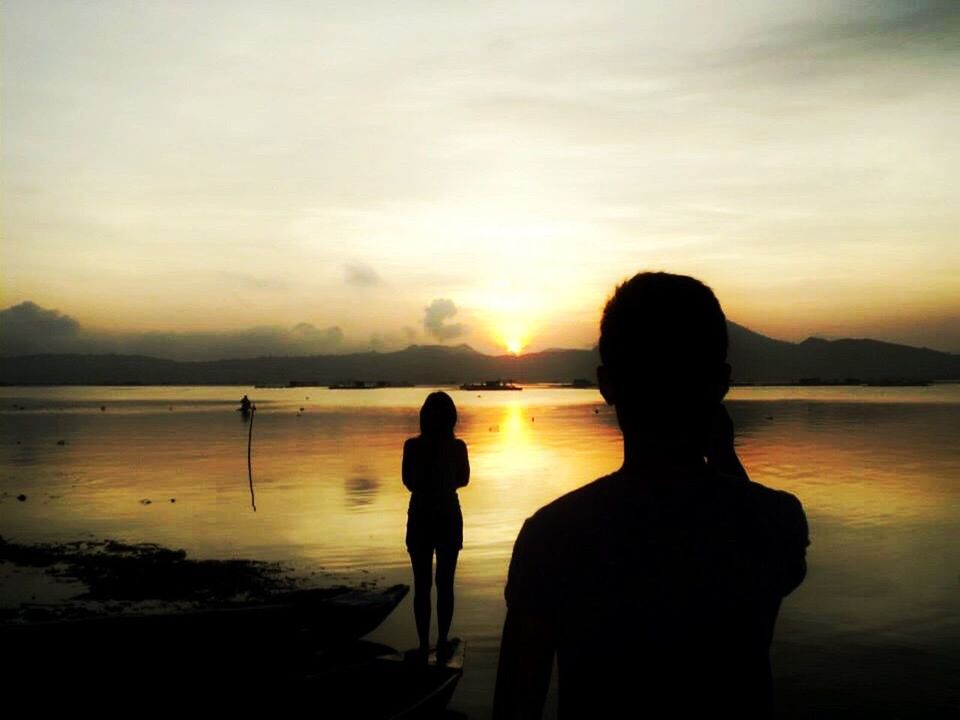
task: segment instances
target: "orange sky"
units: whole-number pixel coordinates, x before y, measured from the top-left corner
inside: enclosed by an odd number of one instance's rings
[[[339,328],[337,348],[401,347],[412,342],[466,342],[481,350],[591,346],[601,305],[616,283],[642,268],[693,274],[713,286],[731,319],[777,338],[868,336],[960,352],[960,199],[953,176],[960,160],[954,124],[960,104],[956,83],[960,5],[799,1],[725,4],[691,0],[676,3],[406,4],[402,14],[388,4],[130,3],[5,2],[0,30],[0,231],[0,299],[4,308],[27,300],[72,316],[85,328],[112,331],[234,331],[257,326]]]

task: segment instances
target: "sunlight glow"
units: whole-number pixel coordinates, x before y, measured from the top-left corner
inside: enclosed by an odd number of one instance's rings
[[[506,348],[508,352],[515,355],[519,355],[530,343],[530,339],[531,333],[529,325],[523,321],[518,319],[508,319],[494,326],[496,328],[493,333],[496,342],[501,346]]]
[[[471,298],[477,315],[486,329],[486,333],[493,343],[515,355],[519,354],[531,344],[531,339],[535,329],[538,325],[537,318],[541,316],[542,308],[537,304],[540,299],[529,292],[504,285],[500,287],[494,287]]]

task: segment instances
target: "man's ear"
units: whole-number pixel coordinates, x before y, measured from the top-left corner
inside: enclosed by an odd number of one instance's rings
[[[608,370],[605,366],[601,365],[597,367],[597,377],[599,390],[607,405],[615,405],[615,390]]]
[[[718,400],[722,402],[729,390],[732,370],[731,365],[728,363],[724,362],[721,367],[718,379]]]

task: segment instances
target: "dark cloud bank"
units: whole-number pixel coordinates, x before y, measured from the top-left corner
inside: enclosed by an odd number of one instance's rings
[[[318,328],[308,323],[301,323],[292,327],[266,326],[226,332],[109,332],[87,329],[72,317],[57,310],[44,308],[32,302],[24,302],[0,311],[0,358],[40,354],[110,354],[140,355],[175,360],[209,360],[342,354],[374,350],[385,352],[400,349],[417,342],[422,334],[408,324],[396,330],[372,334],[366,342],[348,342],[340,327]],[[437,299],[424,309],[423,325],[427,338],[442,342],[462,336],[468,330],[463,324],[448,322],[457,315],[457,307],[451,299]],[[761,358],[764,364],[784,366],[783,361],[772,362],[766,347],[772,342],[781,349],[794,347],[794,343],[773,340],[731,323],[732,334],[731,349],[735,347],[734,336],[741,337],[740,345],[753,347],[749,358]],[[948,349],[956,338],[957,318],[949,317],[938,327],[927,326],[916,330],[935,331]],[[838,340],[828,344],[837,351],[849,343],[894,347],[889,344],[868,340]],[[813,353],[827,341],[810,339],[798,345]],[[741,358],[739,368],[749,368],[753,359]],[[916,345],[924,345],[923,338],[918,335]],[[896,363],[889,365],[891,373]]]
[[[110,353],[143,355],[179,360],[211,360],[229,358],[306,355],[345,352],[355,348],[347,348],[343,331],[337,326],[318,328],[308,323],[300,323],[292,327],[266,326],[223,332],[108,332],[86,329],[75,319],[56,310],[43,308],[32,302],[24,302],[0,311],[0,356],[11,356],[47,353]]]

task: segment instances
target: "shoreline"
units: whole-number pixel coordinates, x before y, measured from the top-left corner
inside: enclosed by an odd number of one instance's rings
[[[127,543],[110,539],[40,543],[16,543],[0,537],[0,625],[43,621],[234,608],[266,603],[301,592],[335,595],[353,590],[370,590],[376,587],[376,580],[366,580],[350,585],[333,583],[334,573],[312,571],[308,577],[297,573],[285,563],[247,559],[192,559],[185,550],[168,548],[152,543]]]

